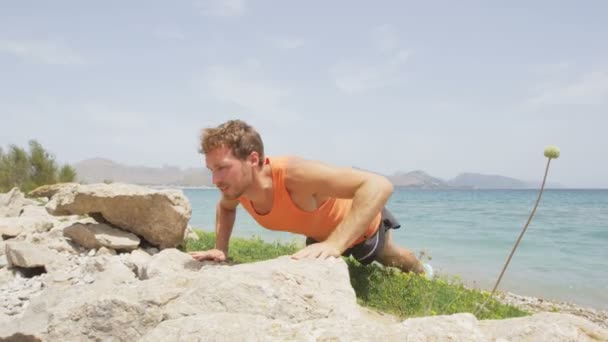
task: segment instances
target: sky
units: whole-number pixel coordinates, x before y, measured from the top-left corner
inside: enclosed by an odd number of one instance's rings
[[[561,150],[560,158],[551,162],[549,181],[571,187],[608,187],[608,48],[608,2],[604,1],[380,1],[275,1],[257,0],[143,1],[0,1],[0,146],[6,148],[10,144],[26,147],[29,140],[36,139],[63,163],[73,163],[90,158],[105,158],[132,166],[204,167],[204,158],[198,152],[200,130],[233,119],[242,119],[260,131],[268,155],[292,154],[341,166],[354,166],[385,174],[418,169],[447,180],[463,172],[494,174],[541,182],[546,161],[542,152],[547,145],[557,145]]]

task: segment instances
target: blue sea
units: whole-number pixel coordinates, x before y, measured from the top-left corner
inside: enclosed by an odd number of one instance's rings
[[[418,254],[424,253],[436,272],[459,277],[469,286],[491,290],[532,210],[539,190],[414,190],[396,188],[387,205],[401,224],[401,228],[393,231],[396,242]],[[552,189],[544,191],[538,208],[499,286],[499,290],[559,301],[567,301],[599,309],[608,310],[608,190],[573,190]],[[197,229],[213,231],[215,224],[215,206],[220,194],[216,189],[185,189],[184,193],[190,200],[193,212],[190,224]],[[239,207],[233,235],[244,237],[258,236],[267,241],[304,241],[301,237],[288,233],[274,232],[261,227]]]

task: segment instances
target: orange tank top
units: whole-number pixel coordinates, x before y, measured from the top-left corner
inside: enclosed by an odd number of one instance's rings
[[[271,166],[273,189],[273,204],[269,213],[262,215],[258,214],[249,200],[243,196],[238,199],[250,215],[263,227],[272,230],[289,232],[306,236],[318,241],[325,241],[351,209],[352,199],[330,198],[314,211],[308,212],[301,209],[294,204],[286,188],[284,181],[284,173],[287,157],[271,158],[267,157],[265,163]],[[378,213],[370,224],[366,232],[353,243],[350,247],[363,241],[376,232],[381,220],[381,213]]]

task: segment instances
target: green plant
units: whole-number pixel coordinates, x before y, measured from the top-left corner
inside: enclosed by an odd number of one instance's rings
[[[73,182],[76,178],[76,172],[70,165],[63,165],[60,169],[53,155],[49,152],[39,143],[35,140],[29,140],[29,153],[22,148],[16,145],[9,145],[8,149],[5,153],[0,147],[0,192],[6,192],[14,187],[18,187],[22,192],[27,192],[39,186],[47,184],[53,184],[58,181],[63,182]]]
[[[514,253],[522,239],[535,213],[541,198],[544,189],[551,160],[560,156],[560,149],[556,146],[547,146],[544,151],[544,156],[547,157],[547,161],[544,175],[538,197],[531,213],[516,242],[512,249],[511,253],[508,257],[492,290],[486,301],[474,312],[477,313],[483,310],[489,300],[491,299],[497,288],[514,254]]]
[[[63,165],[59,171],[58,176],[59,183],[60,182],[74,182],[76,179],[76,171],[72,166],[68,165],[64,165],[64,167]]]
[[[282,244],[277,242],[272,243],[264,242],[260,237],[254,236],[249,239],[235,237],[231,238],[229,245],[229,262],[236,263],[245,263],[272,259],[284,255],[289,255],[295,253],[299,248],[297,243]],[[215,234],[201,231],[195,229],[195,233],[199,236],[199,240],[188,240],[185,245],[185,250],[190,251],[205,250],[214,248],[215,244]]]

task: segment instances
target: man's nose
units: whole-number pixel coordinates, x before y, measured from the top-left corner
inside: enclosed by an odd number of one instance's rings
[[[217,185],[221,180],[221,178],[218,173],[212,173],[212,181],[214,185]]]

